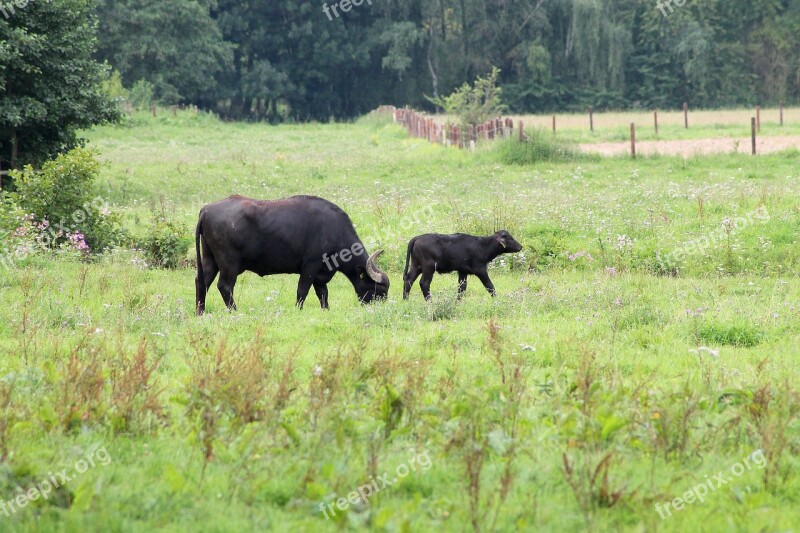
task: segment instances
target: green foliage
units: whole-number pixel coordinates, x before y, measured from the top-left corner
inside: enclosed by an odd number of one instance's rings
[[[39,222],[47,221],[52,230],[50,244],[54,245],[69,239],[69,234],[82,236],[92,252],[101,252],[113,245],[119,243],[122,237],[119,227],[119,216],[112,213],[106,200],[96,194],[94,183],[100,169],[100,164],[92,151],[82,148],[77,148],[44,164],[41,170],[36,170],[30,165],[12,174],[17,184],[17,191],[11,194],[11,199],[26,214],[30,214]]]
[[[0,252],[4,246],[8,241],[10,236],[19,225],[19,222],[24,214],[22,209],[16,203],[11,195],[7,193],[0,192]]]
[[[497,67],[493,67],[491,73],[484,77],[477,77],[472,87],[466,82],[447,97],[429,98],[430,102],[444,109],[447,114],[458,116],[462,126],[475,125],[485,122],[502,114],[506,108],[501,102],[502,89],[496,86],[500,71]]]
[[[103,91],[110,99],[120,102],[127,101],[129,97],[129,92],[123,85],[121,74],[117,70],[113,70],[108,78],[103,81],[102,86]]]
[[[77,131],[102,123],[118,120],[120,115],[117,105],[103,88],[107,68],[93,59],[96,43],[93,4],[84,0],[29,1],[24,9],[19,8],[12,17],[0,17],[0,168],[19,168],[29,164],[37,167],[55,156],[79,145]]]
[[[154,102],[154,89],[153,84],[146,80],[138,80],[133,85],[130,91],[130,103],[138,110],[149,110]]]
[[[792,1],[687,3],[683,5],[607,0],[562,0],[555,2],[506,1],[499,6],[479,0],[405,0],[356,6],[329,19],[319,4],[289,0],[261,2],[174,0],[98,0],[100,56],[121,72],[126,87],[143,78],[153,83],[156,99],[163,103],[190,102],[232,118],[277,121],[352,119],[386,103],[432,109],[424,94],[432,94],[436,102],[496,66],[502,71],[503,102],[514,112],[583,111],[591,104],[595,109],[642,108],[675,109],[686,100],[694,109],[800,101],[800,66],[793,52],[800,47],[800,7]]]
[[[223,42],[219,27],[211,16],[209,3],[192,0],[141,1],[125,0],[98,0],[96,10],[100,23],[100,40],[97,54],[100,59],[107,61],[120,71],[125,85],[132,86],[141,80],[149,82],[156,100],[166,105],[189,101],[198,102],[212,98],[217,85],[216,77],[231,60],[232,44]],[[134,105],[145,105],[141,98]]]
[[[147,253],[150,264],[161,268],[172,269],[178,268],[185,259],[188,251],[193,241],[186,225],[172,219],[169,214],[171,207],[163,198],[157,206],[152,209],[152,222],[146,235],[141,242],[141,246]]]

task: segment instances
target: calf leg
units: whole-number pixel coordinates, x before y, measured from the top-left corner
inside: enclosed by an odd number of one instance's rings
[[[403,299],[408,299],[411,289],[416,280],[422,272],[418,266],[412,266],[410,270],[404,278],[404,282]]]
[[[237,278],[237,276],[222,272],[221,271],[218,283],[218,288],[227,307],[232,311],[236,311],[237,309],[234,299],[233,293]]]
[[[319,282],[314,282],[313,286],[318,297],[321,305],[322,309],[329,309],[328,300],[328,291],[327,284]]]
[[[486,270],[484,270],[475,274],[480,280],[492,297],[494,297],[496,294],[495,288]]]
[[[426,270],[422,272],[422,276],[420,280],[420,287],[424,297],[427,300],[431,300],[430,288],[434,272],[433,270]]]
[[[457,298],[460,300],[467,287],[467,272],[458,272],[458,294]]]

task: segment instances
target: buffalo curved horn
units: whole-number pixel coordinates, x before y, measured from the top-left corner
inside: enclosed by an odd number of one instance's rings
[[[371,255],[367,260],[366,269],[369,276],[374,282],[380,283],[384,281],[386,274],[381,271],[377,266],[375,262],[379,256],[383,254],[384,250],[379,250]]]

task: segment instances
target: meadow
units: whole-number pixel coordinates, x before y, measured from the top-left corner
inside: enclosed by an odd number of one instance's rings
[[[209,292],[207,316],[195,318],[193,247],[177,270],[153,269],[141,252],[122,247],[87,262],[54,254],[36,254],[0,275],[0,502],[31,494],[27,505],[0,515],[1,531],[461,531],[790,531],[800,522],[800,358],[800,153],[796,150],[755,157],[731,154],[697,157],[604,158],[578,155],[534,164],[509,164],[513,146],[485,145],[473,153],[406,138],[405,130],[375,115],[350,124],[268,125],[222,123],[207,115],[162,113],[157,119],[138,113],[122,124],[85,133],[104,165],[96,186],[135,243],[156,211],[167,214],[190,235],[201,205],[235,194],[267,199],[310,193],[330,199],[347,211],[370,251],[385,249],[380,263],[391,279],[389,301],[361,306],[347,280],[337,275],[330,286],[330,311],[322,311],[312,296],[302,311],[294,307],[297,277],[242,275],[235,289],[239,312],[227,313],[215,286]],[[499,294],[493,300],[473,277],[463,301],[456,301],[456,275],[434,277],[432,302],[424,302],[417,285],[408,301],[402,300],[402,272],[408,239],[424,232],[487,234],[504,227],[525,247],[522,253],[497,260],[489,270]],[[66,468],[75,475],[45,497],[32,498],[50,476]],[[110,461],[93,460],[105,450]]]

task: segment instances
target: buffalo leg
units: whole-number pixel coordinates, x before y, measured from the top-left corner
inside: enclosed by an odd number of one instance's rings
[[[315,282],[313,285],[316,293],[321,305],[322,309],[329,309],[328,300],[328,292],[327,283]]]
[[[313,276],[307,276],[301,275],[298,285],[297,294],[297,300],[296,305],[302,310],[304,303],[313,284]]]
[[[404,278],[404,284],[403,299],[408,299],[411,289],[416,280],[421,273],[421,269],[417,266],[412,266],[410,270]]]
[[[489,276],[487,271],[477,272],[476,275],[480,280],[492,297],[494,297],[496,294],[495,288]]]
[[[203,288],[204,281],[201,281],[199,275],[196,278],[196,312],[197,316],[203,315],[205,311],[205,292]]]
[[[205,312],[206,296],[208,291],[219,271],[215,258],[205,245],[203,256],[203,264],[202,281],[196,276],[196,309],[198,317]]]
[[[458,272],[458,294],[457,299],[461,299],[467,287],[467,273],[463,272]]]
[[[233,293],[237,278],[237,276],[232,276],[224,273],[220,273],[220,277],[217,285],[224,301],[229,310],[236,311],[237,309],[234,299]]]
[[[433,269],[429,271],[423,271],[422,276],[420,280],[420,287],[424,297],[427,300],[431,300],[431,295],[430,288],[434,272]]]

